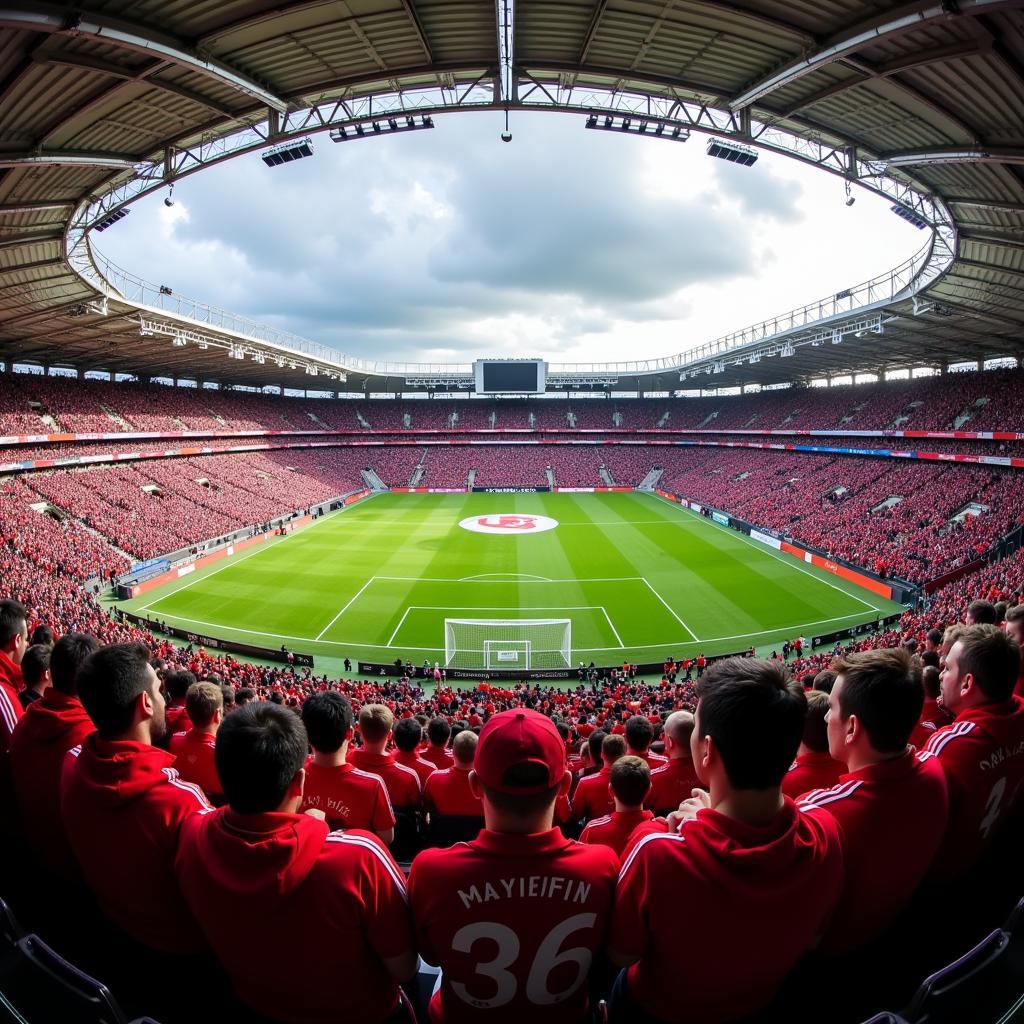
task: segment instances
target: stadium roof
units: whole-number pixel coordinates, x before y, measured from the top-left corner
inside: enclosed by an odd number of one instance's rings
[[[461,109],[555,109],[613,118],[618,131],[662,125],[785,151],[885,193],[934,231],[920,256],[890,275],[694,352],[638,364],[551,368],[552,376],[663,390],[704,383],[725,386],[1022,354],[1024,342],[1024,0],[917,0],[907,3],[656,0],[91,0],[73,6],[14,1],[0,6],[0,357],[152,376],[176,375],[256,385],[312,386],[307,366],[339,378],[320,388],[381,391],[454,386],[466,367],[385,365],[355,360],[190,302],[106,267],[90,252],[90,230],[135,198],[237,153],[342,128],[422,124],[422,118]]]

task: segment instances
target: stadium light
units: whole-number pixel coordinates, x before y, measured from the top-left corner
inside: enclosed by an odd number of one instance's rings
[[[782,347],[779,354],[783,358],[795,356],[795,350],[792,344],[787,341]]]
[[[624,116],[610,115],[599,117],[595,114],[590,114],[584,127],[588,129],[648,136],[672,141],[685,142],[690,138],[690,132],[681,125],[647,118],[637,118],[633,115]]]
[[[708,155],[722,159],[745,166],[752,166],[758,160],[758,151],[749,147],[723,140],[712,138],[708,143],[706,151]]]
[[[120,207],[94,225],[96,231],[102,232],[128,215],[131,210],[126,207]]]
[[[890,208],[892,212],[918,229],[922,229],[929,226],[928,222],[923,219],[910,209],[899,203],[895,203]]]
[[[266,165],[271,167],[290,162],[313,155],[313,145],[311,140],[307,138],[302,140],[282,144],[262,154],[261,158]]]
[[[185,336],[179,334],[174,336],[172,343],[174,347],[185,347],[187,343]]]
[[[367,125],[358,123],[339,127],[330,131],[329,136],[333,142],[338,143],[353,139],[371,137],[375,135],[390,134],[431,129],[435,127],[432,117],[428,116],[423,116],[418,119],[412,116],[405,116],[404,118],[386,117],[383,122],[379,120],[371,122],[367,131]]]

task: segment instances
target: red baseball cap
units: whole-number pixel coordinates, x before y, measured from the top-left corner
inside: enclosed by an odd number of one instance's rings
[[[542,714],[528,709],[514,709],[494,715],[481,729],[473,766],[480,781],[490,789],[511,795],[532,795],[552,788],[561,783],[565,772],[565,745],[553,722]],[[504,782],[507,769],[520,764],[535,764],[543,766],[546,771],[546,781],[532,786],[513,786]]]

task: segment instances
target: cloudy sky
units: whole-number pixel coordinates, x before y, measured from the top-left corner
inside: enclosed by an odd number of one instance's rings
[[[857,189],[857,205],[847,208],[841,179],[763,152],[755,167],[743,168],[705,156],[705,136],[695,135],[685,144],[584,130],[582,117],[514,113],[512,144],[499,141],[500,121],[492,112],[435,118],[436,130],[336,144],[316,135],[314,158],[270,169],[254,154],[184,179],[175,189],[173,209],[162,204],[163,193],[136,204],[132,215],[95,241],[105,255],[149,280],[366,358],[454,362],[481,356],[538,356],[561,362],[641,358],[675,353],[860,282],[902,261],[923,244],[925,235],[891,214],[883,200]]]

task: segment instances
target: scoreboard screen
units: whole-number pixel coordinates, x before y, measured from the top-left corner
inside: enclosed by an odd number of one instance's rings
[[[474,365],[475,375],[475,389],[477,393],[543,393],[546,385],[546,363],[541,360],[477,360]]]

